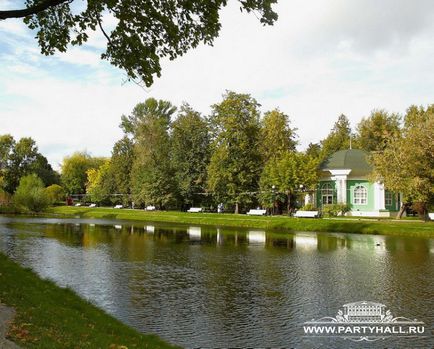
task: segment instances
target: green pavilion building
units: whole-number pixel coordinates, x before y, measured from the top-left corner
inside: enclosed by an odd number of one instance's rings
[[[314,202],[319,209],[328,204],[346,204],[351,208],[347,215],[354,216],[387,217],[395,216],[398,212],[400,206],[399,195],[391,192],[386,189],[382,183],[378,182],[371,182],[369,178],[372,168],[367,159],[368,154],[364,151],[355,149],[349,149],[336,152],[329,157],[320,167],[320,180],[316,191],[309,201]]]

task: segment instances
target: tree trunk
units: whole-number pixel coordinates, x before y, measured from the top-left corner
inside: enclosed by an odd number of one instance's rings
[[[291,213],[291,194],[289,191],[287,194],[287,210],[289,216]]]
[[[397,216],[397,219],[401,219],[408,205],[409,204],[403,203],[401,203],[401,206]]]
[[[430,220],[429,218],[427,205],[428,204],[424,203],[422,205],[422,212],[423,220],[426,222]]]
[[[238,214],[239,212],[239,205],[237,201],[235,204],[235,214]]]

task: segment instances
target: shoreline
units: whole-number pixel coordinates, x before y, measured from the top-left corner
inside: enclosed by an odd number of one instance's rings
[[[126,348],[151,348],[172,349],[177,347],[166,342],[155,335],[149,334],[143,334],[123,323],[83,298],[70,289],[57,286],[54,282],[42,278],[30,269],[24,267],[12,260],[6,254],[0,253],[0,302],[15,311],[15,315],[8,328],[6,339],[23,348],[111,348],[115,349]]]
[[[357,218],[296,218],[284,216],[251,216],[239,214],[197,213],[190,213],[174,211],[148,211],[132,209],[95,208],[81,207],[59,206],[50,208],[40,215],[47,214],[66,217],[94,218],[113,219],[129,221],[140,221],[191,224],[210,226],[238,228],[258,228],[283,233],[290,233],[296,231],[326,232],[383,235],[392,235],[434,238],[434,222],[425,222],[417,220],[404,220]]]

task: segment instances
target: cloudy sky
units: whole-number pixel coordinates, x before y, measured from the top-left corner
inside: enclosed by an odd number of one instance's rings
[[[326,136],[339,115],[343,113],[349,117],[353,126],[372,110],[379,108],[401,113],[411,104],[426,105],[434,102],[434,0],[313,0],[308,2],[300,0],[281,0],[275,8],[279,15],[279,21],[272,27],[262,27],[255,16],[239,12],[239,6],[235,0],[222,13],[223,28],[213,47],[201,46],[175,61],[163,63],[162,77],[156,80],[151,88],[144,90],[132,83],[124,84],[125,74],[98,58],[105,45],[102,35],[94,35],[88,45],[51,57],[41,56],[33,35],[19,20],[0,21],[0,134],[10,133],[17,139],[24,136],[31,136],[36,140],[40,150],[57,169],[64,156],[78,150],[87,150],[93,155],[108,156],[115,141],[121,137],[119,125],[121,115],[130,113],[134,105],[150,97],[165,99],[179,106],[184,100],[204,114],[209,114],[211,104],[219,102],[225,90],[249,93],[258,100],[264,111],[277,107],[291,117],[292,123],[298,130],[300,149],[304,149],[309,142],[317,142]],[[1,1],[0,8],[4,9],[20,2]]]

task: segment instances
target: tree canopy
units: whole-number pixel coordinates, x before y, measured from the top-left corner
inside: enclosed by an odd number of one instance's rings
[[[68,156],[63,159],[62,168],[61,180],[64,187],[68,194],[81,194],[85,193],[86,189],[87,177],[87,171],[93,168],[97,169],[104,163],[106,159],[102,158],[92,157],[88,153],[84,152],[76,152],[70,156]]]
[[[129,78],[142,80],[149,87],[153,82],[153,77],[161,75],[160,59],[167,57],[172,60],[193,48],[197,47],[200,43],[211,44],[218,35],[221,28],[219,11],[228,4],[227,0],[202,1],[166,0],[101,0],[82,3],[77,0],[25,0],[22,9],[0,11],[0,20],[11,18],[23,18],[29,28],[36,31],[36,38],[43,54],[50,55],[56,51],[65,52],[69,45],[81,45],[87,41],[91,31],[101,30],[107,40],[107,46],[101,57],[115,66],[125,70]],[[271,8],[278,0],[239,0],[241,11],[254,12],[263,25],[272,25],[277,18],[277,14]],[[114,17],[116,25],[113,29],[105,25],[104,21],[108,16]]]
[[[274,158],[267,163],[264,168],[260,180],[260,185],[261,193],[260,198],[264,206],[269,207],[276,201],[286,202],[288,212],[294,206],[291,201],[291,197],[295,195],[298,191],[308,189],[313,189],[317,183],[318,179],[317,169],[318,165],[318,160],[308,155],[303,154],[290,151],[286,151],[278,157]]]
[[[126,205],[129,201],[129,194],[131,194],[131,173],[134,157],[134,143],[131,139],[126,136],[124,136],[121,140],[117,141],[113,147],[111,160],[110,163],[110,173],[113,177],[114,184],[114,191],[118,194],[122,194],[122,202]]]
[[[88,180],[86,184],[86,192],[90,197],[91,200],[95,202],[106,202],[110,199],[110,195],[114,193],[114,178],[111,173],[110,160],[106,160],[98,169],[94,168],[91,168],[86,172]]]
[[[34,173],[41,179],[46,186],[59,182],[59,176],[52,168],[45,157],[39,153],[36,143],[32,138],[28,137],[21,138],[18,142],[10,135],[2,135],[0,138],[0,184],[2,189],[11,194],[15,191],[21,178],[29,174]]]
[[[171,154],[172,164],[175,175],[177,188],[183,205],[192,205],[203,200],[203,195],[206,191],[207,171],[210,155],[209,138],[208,126],[204,118],[187,104],[184,104],[181,108],[177,119],[172,123],[171,146],[172,147]]]
[[[405,118],[402,134],[396,136],[388,144],[383,151],[373,153],[372,160],[375,168],[374,175],[378,180],[383,181],[385,185],[389,190],[403,193],[405,202],[417,202],[421,203],[425,212],[428,204],[434,204],[434,105],[430,105],[427,109],[413,106],[408,109]]]
[[[352,136],[351,126],[349,120],[346,116],[342,114],[338,118],[329,134],[325,139],[321,141],[321,152],[320,156],[322,160],[326,159],[332,154],[340,150],[349,149],[350,147],[350,140]]]
[[[266,162],[273,158],[280,156],[283,153],[287,151],[296,151],[296,129],[290,127],[290,120],[288,116],[277,109],[265,113],[261,123],[260,140],[260,150],[264,160]]]
[[[363,118],[357,126],[357,134],[355,142],[359,148],[368,151],[379,151],[384,149],[390,141],[394,139],[400,132],[400,117],[398,114],[390,113],[384,110],[373,110],[368,118]]]
[[[131,190],[133,199],[136,203],[141,204],[154,205],[160,208],[163,208],[174,200],[176,196],[174,192],[174,180],[172,170],[172,165],[170,159],[170,144],[169,129],[171,121],[171,116],[175,113],[176,109],[170,102],[166,101],[149,98],[143,103],[137,104],[131,115],[123,117],[123,128],[134,137],[134,158],[132,166],[131,181]]]
[[[252,201],[251,193],[257,191],[259,176],[261,169],[261,156],[258,148],[260,127],[259,118],[259,105],[256,100],[247,94],[238,94],[229,90],[223,97],[223,101],[212,106],[212,114],[210,118],[213,142],[212,148],[213,152],[208,169],[208,187],[217,199],[227,203],[235,205],[235,212],[238,213],[239,203],[248,203]]]

